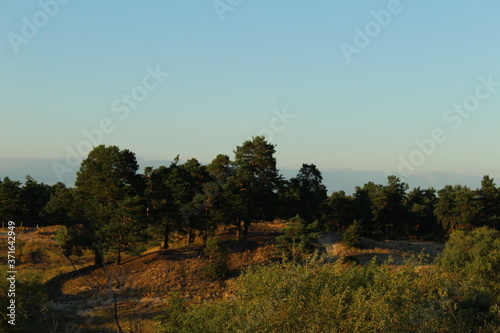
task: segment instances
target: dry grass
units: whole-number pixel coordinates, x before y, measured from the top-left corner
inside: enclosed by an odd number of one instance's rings
[[[154,317],[164,313],[169,294],[174,291],[180,292],[188,302],[198,304],[208,300],[235,298],[234,283],[240,271],[246,267],[268,263],[275,259],[275,237],[286,228],[286,221],[274,221],[251,225],[249,239],[235,242],[234,229],[220,228],[216,234],[229,245],[229,277],[222,281],[210,281],[201,274],[201,268],[205,263],[203,256],[201,237],[197,237],[194,244],[186,246],[185,239],[177,234],[168,251],[162,251],[157,247],[151,247],[139,257],[135,257],[124,255],[122,265],[108,264],[113,289],[118,298],[119,310],[122,327],[131,332],[154,332]],[[77,321],[83,332],[97,332],[105,329],[116,330],[106,307],[110,305],[110,297],[107,293],[107,277],[103,268],[96,269],[92,268],[94,256],[90,251],[85,251],[82,257],[71,258],[78,268],[86,268],[82,277],[74,273],[73,265],[54,253],[60,253],[60,249],[55,245],[55,237],[58,226],[44,228],[17,230],[20,262],[18,269],[21,275],[36,271],[46,282],[55,277],[60,277],[62,281],[58,287],[59,296],[54,300],[53,311],[55,318],[60,318],[60,323],[68,322],[69,318]],[[384,260],[390,256],[400,258],[410,253],[418,254],[420,248],[431,248],[434,256],[439,250],[440,244],[408,242],[378,242],[367,239],[362,240],[362,249],[350,248],[340,244],[341,234],[327,234],[321,240],[326,250],[333,258],[341,256],[354,256],[362,263],[367,262],[375,255]],[[6,236],[0,236],[2,254],[6,252]]]
[[[324,234],[320,240],[320,242],[324,247],[326,253],[334,259],[343,256],[355,257],[358,262],[362,264],[367,264],[375,255],[381,261],[386,261],[391,259],[395,265],[403,265],[406,258],[423,254],[428,256],[427,264],[429,263],[444,249],[444,244],[428,242],[402,241],[377,241],[365,238],[361,238],[361,247],[350,247],[341,243],[342,234],[338,233]]]

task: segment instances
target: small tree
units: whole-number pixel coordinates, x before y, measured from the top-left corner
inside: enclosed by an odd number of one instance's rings
[[[202,273],[207,277],[211,279],[218,280],[223,279],[229,271],[228,262],[228,253],[227,249],[218,238],[212,238],[207,241],[206,246],[204,249],[205,256],[208,260],[207,264],[202,268]]]
[[[362,229],[361,224],[358,220],[355,220],[345,231],[342,238],[342,243],[343,243],[348,246],[356,247],[360,247],[360,242]]]
[[[295,258],[310,254],[312,253],[320,247],[318,240],[320,233],[318,227],[318,223],[316,222],[308,224],[308,223],[298,215],[296,217],[292,218],[287,225],[289,227],[285,230],[285,234],[277,237],[276,240],[276,247],[281,254]]]

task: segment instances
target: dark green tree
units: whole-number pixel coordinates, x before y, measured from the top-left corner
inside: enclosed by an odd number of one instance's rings
[[[353,196],[353,206],[355,218],[353,218],[360,222],[362,229],[362,234],[366,236],[372,236],[375,230],[374,213],[374,201],[378,200],[379,193],[381,192],[380,185],[376,185],[370,182],[361,187],[357,186],[355,189],[355,192]],[[347,223],[344,225],[347,226]]]
[[[307,221],[312,222],[321,216],[321,207],[327,198],[327,190],[325,186],[322,182],[323,179],[321,173],[314,164],[303,164],[296,177],[290,179],[285,185],[282,195],[281,195],[285,204],[286,213],[286,217],[289,217],[299,215]]]
[[[362,228],[360,222],[356,219],[345,231],[343,234],[342,239],[342,243],[343,243],[348,246],[356,247],[360,247],[361,245],[361,236]]]
[[[421,189],[417,187],[408,193],[405,204],[409,212],[408,228],[409,234],[420,238],[420,237],[433,234],[438,235],[442,234],[442,229],[438,223],[434,213],[437,203],[436,191],[432,188],[428,189]]]
[[[477,220],[478,211],[479,209],[477,204],[476,195],[472,190],[465,186],[459,185],[452,186],[448,185],[438,191],[438,200],[435,211],[436,218],[443,228],[448,234],[457,228],[463,227],[468,228],[473,226]]]
[[[144,185],[143,178],[137,173],[138,165],[134,153],[127,150],[121,150],[116,146],[108,146],[101,145],[94,148],[82,163],[77,175],[74,197],[81,205],[82,212],[82,223],[77,226],[69,227],[75,229],[68,232],[69,236],[84,234],[84,238],[90,242],[85,245],[94,251],[95,257],[95,264],[102,264],[105,251],[111,251],[117,255],[117,260],[120,265],[121,252],[129,252],[140,244],[137,236],[147,229],[145,206],[139,198],[143,197]],[[71,247],[72,240],[68,243]]]
[[[1,181],[0,179],[0,215],[2,219],[2,223],[10,221],[10,220],[15,221],[18,227],[22,221],[23,215],[22,203],[21,194],[22,192],[21,187],[21,183],[18,181],[13,181],[6,177]]]
[[[251,223],[256,221],[274,218],[276,214],[278,198],[277,191],[281,178],[276,167],[276,160],[274,156],[275,150],[275,146],[267,142],[263,136],[257,136],[251,140],[245,141],[242,145],[237,147],[235,151],[235,159],[233,164],[235,168],[235,175],[233,181],[237,185],[237,190],[235,204],[239,211],[239,215],[236,222],[238,230],[238,236],[246,237],[248,233],[248,229]]]
[[[24,226],[33,227],[44,224],[42,211],[50,199],[53,193],[52,187],[43,183],[39,183],[30,176],[28,175],[25,182],[21,188],[20,200],[22,205]]]
[[[493,179],[488,176],[484,176],[481,184],[481,188],[477,191],[478,205],[478,219],[481,225],[489,225],[497,228],[498,230],[500,227],[500,191],[496,186]]]
[[[387,236],[400,237],[408,234],[408,226],[407,226],[409,215],[408,211],[405,205],[406,196],[406,192],[408,189],[408,185],[395,176],[388,176],[387,178],[388,184],[383,187],[381,195],[376,203],[376,209],[375,220],[381,231]]]
[[[351,196],[346,195],[344,191],[333,192],[326,200],[323,210],[322,225],[324,230],[328,232],[334,232],[341,231],[348,227],[362,212],[362,207],[360,204],[360,209],[357,209],[355,199]],[[366,218],[371,222],[371,215]],[[368,204],[368,214],[370,214],[370,207]]]

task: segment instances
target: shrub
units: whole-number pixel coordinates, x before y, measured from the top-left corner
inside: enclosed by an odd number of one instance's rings
[[[7,332],[7,327],[14,328],[13,332],[17,331],[24,332],[32,331],[27,328],[37,323],[43,322],[49,308],[49,302],[48,293],[45,286],[38,275],[32,274],[24,276],[18,274],[16,277],[16,282],[15,297],[11,298],[6,291],[9,290],[10,283],[7,279],[7,269],[3,265],[0,270],[0,289],[2,292],[0,295],[0,302],[2,309],[6,309],[11,299],[16,299],[16,315],[15,320],[16,326],[14,327],[7,323],[10,319],[7,315],[7,311],[2,310],[0,313],[0,332]]]
[[[206,264],[202,269],[202,273],[207,277],[211,279],[217,280],[223,279],[229,271],[228,262],[228,253],[227,249],[218,238],[212,238],[208,240],[204,249],[205,257],[209,260]]]
[[[342,238],[342,243],[343,243],[348,246],[355,247],[360,247],[361,234],[362,230],[361,223],[357,220],[355,220],[345,231]]]
[[[500,231],[486,227],[481,227],[470,231],[458,230],[454,231],[447,242],[444,250],[441,255],[437,258],[437,265],[444,271],[450,273],[465,283],[469,283],[479,288],[485,289],[496,295],[497,301],[500,301]]]
[[[286,228],[284,234],[276,238],[276,246],[280,254],[294,258],[299,258],[312,253],[320,247],[318,240],[320,234],[317,221],[309,224],[298,215],[291,219]]]

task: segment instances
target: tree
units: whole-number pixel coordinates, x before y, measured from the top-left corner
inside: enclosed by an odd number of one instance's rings
[[[180,211],[179,202],[181,199],[179,193],[184,188],[179,182],[183,178],[178,176],[178,167],[176,160],[168,168],[164,166],[154,169],[150,167],[145,169],[146,185],[146,196],[148,203],[148,215],[152,218],[154,226],[161,237],[160,249],[168,249],[169,245],[169,238],[171,233],[175,231],[181,230],[183,221]],[[176,191],[175,196],[172,190]]]
[[[67,188],[64,184],[60,182],[52,186],[51,190],[52,194],[50,199],[44,207],[41,213],[47,224],[68,226],[73,225],[75,221],[82,223],[80,219],[82,214],[79,206],[75,204],[75,188]]]
[[[361,238],[361,232],[362,230],[360,222],[356,219],[345,231],[342,237],[342,243],[343,243],[348,246],[355,247],[360,247],[361,243],[360,244]]]
[[[320,234],[317,222],[309,223],[297,215],[289,221],[285,230],[284,234],[276,238],[276,247],[283,255],[290,256],[295,259],[312,253],[320,247],[318,240]]]
[[[438,191],[438,200],[435,211],[435,214],[439,222],[448,234],[457,228],[462,227],[471,227],[477,219],[478,208],[476,200],[476,196],[472,190],[465,186],[459,185],[452,186],[448,185]]]
[[[101,145],[94,148],[82,163],[77,173],[76,186],[74,196],[82,205],[83,223],[78,226],[80,233],[68,233],[71,235],[83,233],[90,242],[86,246],[92,249],[95,255],[95,264],[102,264],[104,251],[109,250],[117,254],[117,261],[119,265],[122,251],[130,252],[132,248],[141,245],[137,240],[138,233],[145,230],[147,226],[144,220],[146,215],[145,206],[139,199],[143,194],[144,186],[142,177],[137,174],[138,165],[134,153],[127,150],[121,150],[116,146],[108,146]]]
[[[3,222],[7,222],[11,220],[17,222],[17,223],[22,222],[22,218],[21,189],[20,187],[21,185],[19,181],[12,181],[7,177],[5,177],[2,182],[0,179],[0,214]]]
[[[201,165],[195,158],[191,159],[179,166],[178,156],[169,167],[162,166],[156,169],[149,167],[145,169],[146,187],[146,195],[148,203],[148,211],[159,234],[161,235],[161,249],[168,249],[169,236],[174,232],[182,232],[187,234],[188,244],[194,240],[194,230],[205,230],[205,224],[204,209],[200,206],[204,202],[200,202],[198,197],[203,193],[204,184],[210,180],[205,166]]]
[[[290,179],[290,181],[286,183],[283,197],[289,212],[287,217],[292,216],[299,215],[307,221],[312,222],[321,216],[320,208],[327,198],[327,189],[322,183],[323,179],[321,173],[314,164],[303,164],[296,177]]]
[[[235,170],[230,158],[226,155],[218,155],[207,167],[211,180],[205,184],[203,191],[206,201],[211,220],[217,225],[228,225],[233,223],[238,217],[238,213],[237,196],[235,195],[239,190],[235,181]]]
[[[34,227],[42,223],[42,213],[43,209],[49,201],[53,192],[51,186],[39,183],[30,176],[28,175],[25,182],[21,188],[20,199],[23,211],[23,220],[26,226]]]
[[[500,226],[499,222],[500,214],[500,191],[496,186],[493,179],[488,176],[484,176],[481,184],[481,188],[477,191],[478,199],[478,219],[481,224],[497,225],[497,229],[499,225]]]
[[[355,220],[361,209],[356,209],[355,203],[355,199],[351,196],[346,195],[344,191],[339,191],[333,193],[326,201],[323,209],[324,213],[322,219],[323,228],[329,232],[335,232],[344,230],[346,228]],[[367,218],[372,222],[371,221],[371,217]],[[367,209],[371,209],[369,205]]]
[[[235,160],[233,164],[235,168],[235,175],[233,180],[237,185],[238,192],[236,194],[237,198],[235,202],[241,212],[236,222],[239,232],[241,229],[241,223],[243,220],[243,233],[238,232],[238,236],[246,237],[248,233],[248,228],[251,222],[261,220],[273,218],[276,212],[277,202],[278,197],[276,191],[281,180],[276,167],[276,160],[274,156],[275,150],[275,146],[267,142],[263,136],[257,136],[251,140],[245,141],[242,145],[237,147],[235,151]]]
[[[378,203],[375,218],[380,229],[387,237],[388,235],[395,236],[402,236],[408,233],[407,223],[409,214],[404,203],[406,198],[406,192],[408,189],[408,185],[395,176],[388,176],[387,178],[388,184],[382,188],[382,195]]]
[[[206,258],[208,262],[202,267],[202,271],[205,276],[211,279],[217,280],[221,280],[225,277],[229,270],[228,261],[228,250],[226,247],[218,238],[215,237],[208,240],[204,249],[204,253]]]
[[[374,201],[378,200],[377,198],[380,191],[380,185],[376,185],[372,182],[369,182],[362,187],[356,186],[353,198],[353,207],[355,214],[355,219],[360,221],[361,226],[362,230],[362,234],[368,236],[372,236],[375,230],[374,213]]]
[[[408,194],[405,204],[410,214],[408,226],[410,234],[419,237],[426,235],[435,234],[439,235],[442,231],[442,228],[439,228],[436,217],[434,213],[437,203],[436,191],[432,188],[423,190],[417,187]]]

